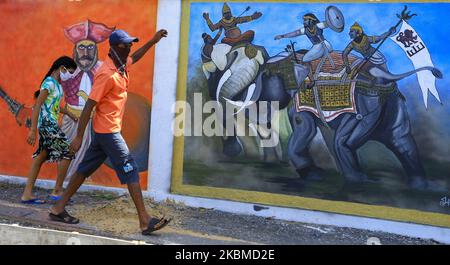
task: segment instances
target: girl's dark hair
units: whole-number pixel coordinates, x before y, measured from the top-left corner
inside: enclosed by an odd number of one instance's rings
[[[40,94],[40,90],[36,90],[34,93],[34,99],[37,99],[38,98]]]
[[[77,67],[77,66],[74,60],[71,58],[67,56],[63,56],[54,61],[51,67],[48,72],[43,79],[41,83],[42,84],[46,78],[50,76],[53,72],[55,70],[63,66],[68,69],[71,68],[76,69]]]

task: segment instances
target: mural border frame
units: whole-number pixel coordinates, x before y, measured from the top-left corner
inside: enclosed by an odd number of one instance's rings
[[[436,226],[441,227],[450,228],[450,215],[446,214],[385,206],[369,205],[365,204],[341,201],[337,201],[271,193],[267,192],[252,191],[235,189],[183,184],[184,140],[184,136],[174,136],[170,193],[190,196],[233,201],[247,203],[269,205],[267,206],[294,208],[294,209],[318,211],[336,214],[341,214],[362,217],[366,217],[379,219]],[[184,48],[188,46],[188,36],[190,24],[190,7],[191,3],[202,2],[225,2],[218,0],[181,0],[181,22],[180,33],[179,60],[177,79],[177,85],[176,100],[186,100],[187,69],[188,59],[188,49]],[[283,0],[265,0],[261,1],[255,0],[248,0],[244,1],[234,0],[229,0],[226,2],[271,2],[326,3],[333,3],[337,1],[327,1]],[[341,0],[337,2],[358,3],[402,3],[404,2],[392,0],[378,1]],[[408,2],[412,3],[435,2],[435,3],[450,2],[448,0],[438,1],[423,0],[421,1],[414,0]]]

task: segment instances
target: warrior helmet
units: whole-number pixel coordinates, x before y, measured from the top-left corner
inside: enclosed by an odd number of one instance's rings
[[[222,15],[224,15],[226,13],[231,13],[231,9],[230,8],[227,4],[228,3],[224,3],[222,10]]]
[[[358,32],[358,34],[363,34],[363,30],[361,26],[356,22],[351,26],[350,30],[354,30]]]

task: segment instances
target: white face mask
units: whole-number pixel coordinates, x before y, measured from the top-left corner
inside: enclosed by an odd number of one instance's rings
[[[60,77],[62,81],[66,81],[72,78],[73,78],[73,74],[72,74],[67,70],[64,72],[60,71]]]

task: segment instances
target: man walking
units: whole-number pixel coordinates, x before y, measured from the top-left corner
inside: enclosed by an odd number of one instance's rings
[[[145,208],[140,185],[137,165],[130,153],[121,133],[122,120],[126,101],[129,78],[128,67],[142,58],[148,50],[162,38],[167,36],[167,30],[160,30],[144,45],[129,57],[130,50],[134,42],[138,42],[137,38],[129,36],[124,30],[115,30],[109,37],[110,50],[108,57],[95,75],[94,85],[81,115],[76,136],[70,145],[73,152],[78,151],[82,143],[85,129],[92,111],[96,108],[93,118],[93,128],[95,133],[91,143],[84,157],[77,170],[71,178],[70,182],[60,201],[53,206],[49,215],[50,220],[72,224],[76,224],[80,221],[65,210],[65,206],[84,181],[88,177],[109,157],[121,183],[126,184],[137,210],[142,234],[147,235],[166,226],[171,220],[164,218],[150,218]]]

